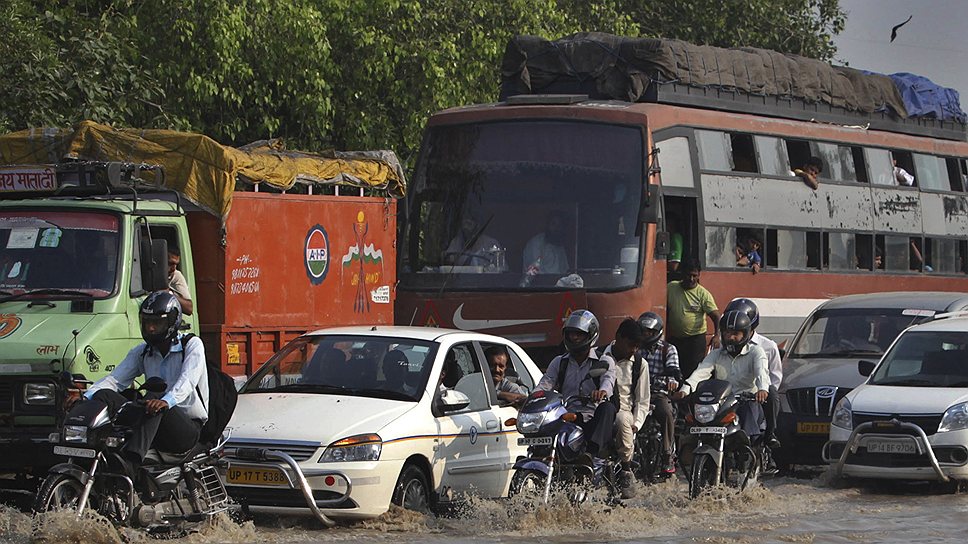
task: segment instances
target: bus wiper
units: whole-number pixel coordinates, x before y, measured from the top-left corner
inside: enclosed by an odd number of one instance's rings
[[[78,297],[93,298],[92,294],[77,290],[57,288],[42,288],[40,289],[35,289],[16,294],[12,294],[5,292],[8,296],[0,300],[0,303],[7,302],[23,298],[27,296],[36,295],[56,295],[72,297]]]

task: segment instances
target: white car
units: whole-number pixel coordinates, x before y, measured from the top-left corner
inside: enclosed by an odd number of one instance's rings
[[[824,459],[834,465],[835,472],[845,476],[864,478],[955,481],[968,480],[968,317],[947,317],[908,328],[898,337],[877,365],[869,361],[859,362],[860,372],[870,377],[840,401],[833,412],[829,441],[824,447]]]
[[[503,422],[516,416],[517,409],[499,401],[485,356],[494,350],[508,353],[507,377],[530,392],[542,374],[521,347],[501,337],[431,327],[334,327],[299,336],[271,358],[243,385],[230,426],[231,438],[225,449],[229,463],[224,475],[229,494],[252,511],[279,514],[313,514],[329,525],[332,518],[371,518],[386,512],[391,503],[420,511],[458,499],[467,492],[486,497],[507,496],[513,463],[527,448],[517,446],[518,432]]]

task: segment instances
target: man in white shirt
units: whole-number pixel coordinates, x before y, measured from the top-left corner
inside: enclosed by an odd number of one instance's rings
[[[566,274],[569,269],[567,253],[564,247],[564,220],[561,213],[552,211],[549,216],[546,225],[545,231],[533,236],[526,244],[522,257],[523,272],[528,273],[530,267],[536,267],[536,274]]]
[[[751,327],[753,334],[750,340],[750,344],[762,348],[767,358],[768,368],[770,379],[769,395],[764,407],[765,412],[766,426],[764,438],[765,443],[772,448],[777,448],[781,445],[775,436],[776,424],[779,408],[778,391],[783,375],[781,358],[777,344],[770,339],[756,332],[759,322],[759,313],[756,304],[748,298],[736,298],[728,304],[725,311],[738,310],[746,313],[751,321]]]
[[[899,186],[908,186],[910,187],[914,185],[915,177],[904,169],[898,166],[896,159],[892,159],[893,169],[893,173],[896,181]]]
[[[630,318],[624,320],[619,326],[615,334],[615,340],[606,347],[603,354],[611,356],[615,363],[617,372],[612,400],[618,405],[615,420],[615,450],[622,464],[622,470],[617,477],[623,498],[633,498],[632,483],[634,479],[632,471],[632,461],[636,433],[642,428],[650,409],[650,382],[648,362],[644,362],[642,355],[638,351],[643,335],[642,330],[636,321]]]
[[[180,251],[177,246],[169,246],[168,257],[169,292],[175,296],[178,301],[184,315],[192,315],[193,311],[193,305],[190,290],[187,282],[184,276],[178,269],[181,260]]]

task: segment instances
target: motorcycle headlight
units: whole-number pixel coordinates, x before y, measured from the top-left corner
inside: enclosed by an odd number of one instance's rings
[[[64,427],[63,437],[64,442],[77,443],[87,443],[87,426],[73,426],[69,425]]]
[[[517,418],[517,422],[516,427],[519,433],[524,434],[529,434],[537,432],[543,423],[544,417],[546,412],[540,412],[536,413],[520,413]]]
[[[319,459],[319,463],[331,462],[374,461],[379,460],[382,450],[382,439],[377,434],[363,434],[345,438],[335,442],[328,446]]]
[[[945,411],[937,432],[943,432],[968,429],[968,403],[962,403],[950,407]]]
[[[845,397],[836,406],[832,417],[831,424],[837,427],[848,430],[852,430],[852,416],[851,405],[848,399]]]
[[[28,383],[24,385],[23,397],[25,405],[48,406],[53,406],[55,402],[56,386],[52,383]]]
[[[713,420],[718,410],[718,405],[696,405],[694,409],[694,415],[697,422],[702,423],[708,423]]]

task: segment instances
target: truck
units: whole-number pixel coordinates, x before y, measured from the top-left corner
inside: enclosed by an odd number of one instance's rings
[[[54,461],[48,438],[62,420],[66,398],[110,372],[141,339],[138,315],[140,302],[151,291],[169,288],[169,277],[177,270],[186,279],[191,301],[185,328],[203,339],[209,361],[241,380],[290,340],[307,331],[334,325],[392,324],[396,277],[396,200],[404,195],[406,184],[401,166],[392,151],[314,154],[289,151],[273,140],[238,148],[224,146],[202,135],[164,130],[118,129],[88,121],[67,129],[32,129],[0,136],[0,474],[0,487],[27,492]]]

